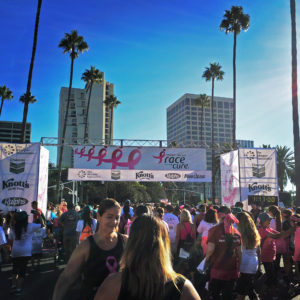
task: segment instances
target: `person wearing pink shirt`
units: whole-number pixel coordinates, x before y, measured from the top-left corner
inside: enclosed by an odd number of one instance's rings
[[[300,256],[300,214],[296,214],[296,215],[291,216],[290,221],[291,226],[295,229],[294,238],[294,244],[295,248],[293,258],[293,260],[295,264],[297,275],[298,279],[299,278]]]
[[[276,296],[276,292],[277,276],[275,263],[276,255],[276,245],[275,240],[281,237],[285,237],[291,234],[291,230],[279,233],[279,232],[270,228],[270,224],[271,218],[267,213],[261,213],[258,217],[260,224],[258,231],[261,237],[261,261],[264,267],[266,274],[267,279],[266,280],[266,285],[268,286],[270,295]]]

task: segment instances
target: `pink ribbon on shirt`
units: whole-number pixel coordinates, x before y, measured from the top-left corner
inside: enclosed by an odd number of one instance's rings
[[[106,259],[106,266],[108,269],[110,274],[115,273],[117,272],[118,264],[116,258],[113,256],[108,256]]]

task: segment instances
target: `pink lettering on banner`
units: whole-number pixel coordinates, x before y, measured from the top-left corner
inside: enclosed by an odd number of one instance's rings
[[[135,167],[139,162],[140,161],[142,156],[140,151],[141,150],[137,149],[132,150],[128,156],[128,161],[126,162],[120,162],[121,159],[123,155],[122,149],[117,149],[112,152],[112,154],[111,158],[105,158],[107,154],[107,149],[105,148],[100,149],[97,156],[94,156],[95,152],[95,146],[94,146],[88,150],[87,154],[85,153],[86,151],[85,147],[81,148],[80,152],[77,147],[74,152],[75,155],[79,155],[79,158],[86,157],[88,162],[92,160],[98,160],[98,162],[96,166],[100,166],[103,163],[107,163],[111,164],[111,169],[115,169],[118,167],[128,167],[128,169],[135,169]]]
[[[166,149],[164,149],[164,150],[160,152],[159,156],[153,156],[153,158],[159,159],[159,162],[158,163],[160,164],[165,156],[166,154],[165,153]]]
[[[106,259],[106,266],[109,271],[110,274],[115,273],[117,272],[118,264],[116,258],[113,256],[108,256]]]

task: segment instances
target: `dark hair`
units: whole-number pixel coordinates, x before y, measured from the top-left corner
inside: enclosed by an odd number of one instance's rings
[[[166,206],[166,211],[168,212],[172,212],[174,208],[173,207],[173,206],[169,204],[169,205]]]
[[[126,220],[130,219],[130,207],[126,205],[126,206],[123,207],[123,213]]]
[[[239,207],[239,208],[243,209],[243,203],[241,202],[236,202],[235,205],[235,207]]]
[[[134,212],[135,216],[138,217],[142,216],[144,214],[149,214],[149,211],[147,206],[143,205],[139,205],[138,208],[137,206]]]
[[[99,215],[102,216],[106,211],[107,210],[115,207],[120,209],[120,205],[116,200],[111,198],[107,198],[107,199],[101,201],[99,206],[98,211]]]
[[[72,201],[68,201],[67,203],[67,207],[68,211],[69,209],[73,209],[74,207],[74,205]]]
[[[273,205],[271,205],[268,210],[274,215],[276,223],[276,230],[279,232],[281,232],[282,227],[281,224],[282,219],[281,214],[281,212],[277,206]]]
[[[229,207],[225,206],[221,206],[218,210],[218,213],[225,213],[226,214],[231,213],[231,209]]]
[[[23,212],[17,212],[15,215],[15,223],[13,227],[14,229],[16,240],[20,240],[23,232],[27,232],[28,220],[28,216],[26,212],[22,211]]]
[[[204,220],[205,222],[209,223],[213,223],[213,224],[217,223],[217,214],[215,210],[213,209],[208,209],[205,215]]]
[[[295,212],[297,213],[295,214],[300,214],[300,207],[296,207]]]
[[[156,210],[156,212],[159,218],[162,219],[164,214],[164,209],[162,207],[158,207]]]
[[[91,212],[92,212],[89,206],[85,206],[83,210],[82,211],[82,219],[84,223],[83,228],[85,228],[86,224],[89,224],[87,225],[92,226],[92,219]]]

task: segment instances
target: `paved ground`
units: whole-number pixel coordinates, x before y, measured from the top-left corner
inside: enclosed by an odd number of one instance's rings
[[[29,265],[25,280],[23,292],[21,296],[15,296],[10,294],[11,278],[11,272],[12,268],[11,265],[6,265],[2,266],[0,274],[0,299],[4,299],[37,300],[47,300],[51,299],[54,287],[57,279],[59,275],[62,271],[65,265],[55,265],[53,258],[46,258],[41,260],[41,267],[39,271],[30,271],[31,266]],[[65,298],[66,299],[79,300],[78,294],[79,288],[79,283],[73,287]]]

